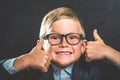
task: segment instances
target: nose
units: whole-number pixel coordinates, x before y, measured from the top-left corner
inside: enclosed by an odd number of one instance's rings
[[[60,47],[67,47],[68,46],[68,42],[67,42],[65,37],[63,37],[60,44]]]

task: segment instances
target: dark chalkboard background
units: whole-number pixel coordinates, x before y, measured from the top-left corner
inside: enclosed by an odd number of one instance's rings
[[[41,21],[43,17],[48,11],[58,7],[63,6],[69,7],[77,11],[83,20],[86,32],[86,38],[89,40],[93,40],[92,32],[94,28],[97,28],[100,35],[105,42],[107,44],[118,50],[120,50],[120,0],[0,0],[0,59],[6,58],[15,57],[28,52],[34,47],[38,38]]]

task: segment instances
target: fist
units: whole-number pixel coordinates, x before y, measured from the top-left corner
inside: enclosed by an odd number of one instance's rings
[[[100,37],[98,34],[96,28],[93,32],[94,41],[89,41],[87,42],[86,51],[86,61],[91,62],[89,61],[95,60],[99,60],[105,58],[106,54],[105,52],[106,50],[106,46],[104,42]]]
[[[51,60],[51,58],[48,52],[43,49],[43,46],[44,42],[41,38],[41,40],[37,42],[37,44],[28,55],[29,65],[30,67],[42,70],[44,72],[46,72],[48,70]]]

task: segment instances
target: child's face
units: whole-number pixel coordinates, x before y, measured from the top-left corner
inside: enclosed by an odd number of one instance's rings
[[[58,65],[64,67],[70,65],[72,63],[73,63],[78,60],[83,53],[84,53],[85,49],[85,44],[84,40],[80,40],[80,43],[76,44],[77,45],[72,45],[68,44],[68,43],[64,37],[62,41],[60,44],[56,45],[50,45],[48,49],[50,54],[52,58],[52,61],[56,63]],[[81,33],[79,26],[80,28],[81,26],[79,22],[72,19],[60,19],[62,20],[55,21],[52,25],[52,30],[51,34],[52,32],[55,33],[63,34],[74,33]]]

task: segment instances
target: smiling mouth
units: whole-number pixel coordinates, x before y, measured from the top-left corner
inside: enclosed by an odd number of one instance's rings
[[[69,51],[59,51],[57,52],[56,53],[56,54],[61,55],[69,55],[73,53]]]

